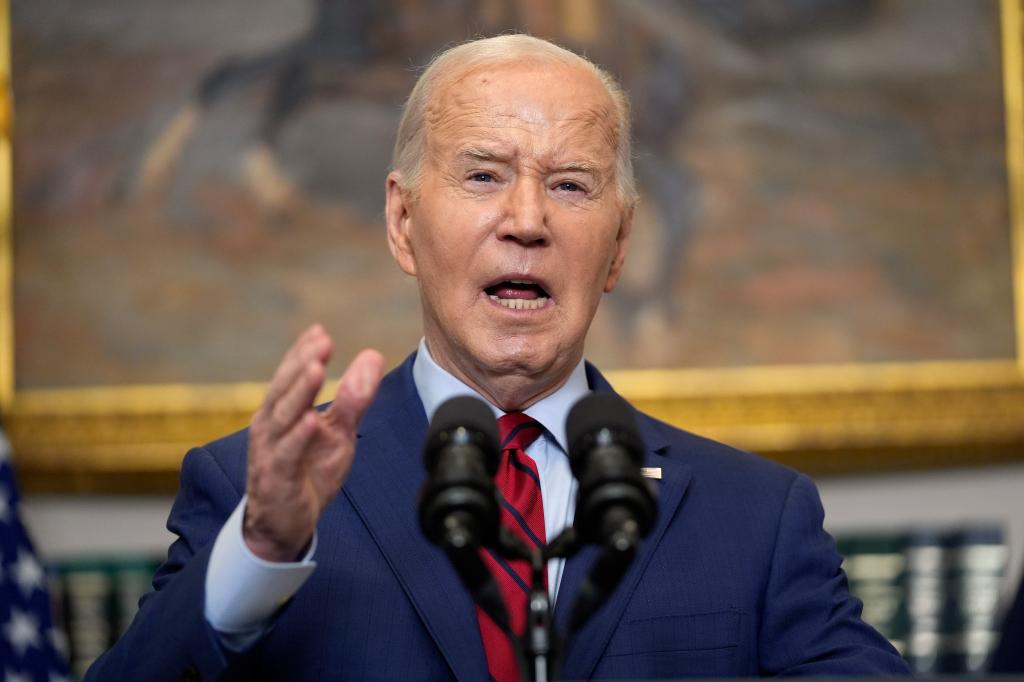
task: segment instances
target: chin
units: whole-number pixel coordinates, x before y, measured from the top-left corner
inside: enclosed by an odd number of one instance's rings
[[[493,352],[495,346],[490,349],[487,365],[489,370],[496,374],[515,375],[534,375],[547,373],[557,363],[559,355],[553,347],[538,340],[526,338],[513,341],[505,340],[504,345],[496,346],[501,348],[501,352]]]

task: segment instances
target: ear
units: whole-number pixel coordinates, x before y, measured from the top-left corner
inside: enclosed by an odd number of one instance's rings
[[[615,240],[615,247],[604,289],[605,293],[611,292],[617,283],[623,267],[626,255],[629,237],[631,232],[635,203],[623,210],[621,222]]]
[[[412,199],[410,191],[403,186],[401,174],[396,171],[392,171],[387,175],[385,193],[386,203],[385,210],[388,244],[393,257],[398,265],[407,275],[416,276],[417,272],[414,254],[409,236],[411,225],[411,209]]]

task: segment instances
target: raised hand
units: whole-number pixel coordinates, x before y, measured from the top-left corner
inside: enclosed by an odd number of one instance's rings
[[[323,383],[332,348],[331,339],[320,325],[314,325],[302,334],[284,356],[271,381],[265,401],[253,418],[250,429],[246,491],[248,495],[243,531],[246,544],[257,556],[270,561],[295,561],[309,542],[321,512],[341,487],[351,466],[355,450],[357,424],[374,396],[382,376],[383,358],[376,350],[364,350],[353,359],[340,380],[333,403],[326,411],[316,412],[313,402]]]

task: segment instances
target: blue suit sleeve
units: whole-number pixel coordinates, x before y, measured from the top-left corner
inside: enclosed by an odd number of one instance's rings
[[[816,488],[806,476],[798,475],[791,484],[779,523],[770,573],[767,584],[758,643],[761,673],[768,675],[876,675],[910,674],[907,665],[887,640],[860,618],[862,603],[849,593],[845,574],[841,568],[841,558],[831,537],[823,528],[824,511]]]
[[[220,643],[218,635],[208,624],[204,615],[205,578],[212,545],[221,527],[242,496],[212,456],[205,449],[197,448],[187,454],[182,467],[179,490],[166,525],[178,537],[169,549],[167,559],[158,569],[153,580],[154,590],[142,597],[139,610],[132,624],[116,644],[93,664],[84,680],[177,680],[197,677],[201,679],[226,679],[225,674],[231,666],[232,675],[244,673],[244,653],[227,651]]]

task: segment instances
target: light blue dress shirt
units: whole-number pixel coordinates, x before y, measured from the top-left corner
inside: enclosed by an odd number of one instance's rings
[[[297,591],[315,569],[316,534],[306,556],[299,562],[280,563],[265,561],[252,554],[243,540],[242,525],[246,500],[244,496],[219,533],[212,550],[206,577],[205,617],[214,629],[228,636],[232,645],[242,646],[249,637],[257,635],[267,624],[274,611]],[[545,426],[544,433],[525,451],[536,463],[540,476],[547,540],[551,540],[573,521],[576,486],[568,461],[565,428],[566,418],[571,407],[589,391],[582,360],[559,389],[522,411]],[[413,379],[429,420],[440,405],[450,398],[461,395],[482,396],[435,363],[429,352],[425,340],[421,340],[413,368]],[[548,565],[549,590],[555,603],[565,560],[551,560]],[[504,413],[499,408],[488,403],[498,418]]]

